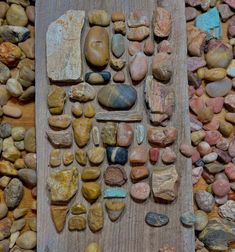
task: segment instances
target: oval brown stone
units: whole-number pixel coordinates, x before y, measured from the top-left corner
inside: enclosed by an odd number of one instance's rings
[[[117,166],[108,166],[104,174],[104,179],[106,184],[112,186],[120,186],[124,184],[127,180],[127,176],[125,170],[124,171],[123,167]]]
[[[132,167],[130,174],[131,179],[133,182],[137,182],[146,178],[149,176],[149,172],[148,168],[147,168],[144,166],[135,166],[137,167]]]

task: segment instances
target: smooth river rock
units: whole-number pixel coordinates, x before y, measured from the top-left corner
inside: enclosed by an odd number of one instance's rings
[[[230,79],[226,78],[225,79],[213,82],[210,82],[210,83],[206,85],[206,90],[207,94],[211,97],[217,97],[224,96],[231,90],[232,86],[232,81]]]
[[[85,81],[89,83],[90,84],[105,84],[109,82],[111,78],[111,76],[110,72],[106,71],[102,71],[98,72],[87,72],[85,75]]]
[[[126,84],[110,84],[100,89],[98,93],[98,100],[100,104],[106,107],[111,109],[126,110],[131,108],[134,104],[137,98],[137,93],[135,89],[131,86]]]
[[[114,34],[112,38],[111,45],[111,49],[113,54],[118,58],[122,56],[125,50],[125,44],[124,37],[120,34]]]
[[[133,81],[138,82],[145,78],[146,75],[148,70],[148,65],[147,58],[144,54],[143,52],[139,52],[134,55],[129,64],[129,69],[131,78]]]
[[[150,24],[149,19],[149,15],[147,11],[143,9],[138,9],[136,10],[131,12],[128,20],[128,26],[133,28],[134,27],[147,26],[147,28]]]
[[[89,141],[90,139],[90,134],[92,127],[92,120],[87,118],[80,118],[78,119],[74,119],[72,123],[73,130],[74,134],[75,141],[78,146],[81,147],[85,146]]]
[[[49,25],[46,36],[46,42],[47,48],[46,52],[47,56],[47,72],[48,76],[52,81],[67,82],[74,82],[82,80],[82,71],[81,48],[81,34],[84,23],[85,15],[85,11],[77,10],[70,10]]]
[[[158,213],[156,212],[148,212],[145,217],[145,222],[149,225],[155,227],[159,227],[167,225],[169,221],[169,219],[167,215]]]

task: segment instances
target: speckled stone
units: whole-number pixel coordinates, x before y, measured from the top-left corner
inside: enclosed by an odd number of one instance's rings
[[[127,179],[127,176],[125,171],[123,167],[119,166],[108,166],[105,171],[104,174],[104,180],[106,185],[113,186],[121,186],[126,183]]]
[[[211,212],[212,208],[214,207],[215,203],[214,196],[213,198],[212,194],[204,190],[199,190],[195,192],[195,199],[197,204],[200,209],[206,212]]]
[[[169,219],[167,215],[158,213],[156,212],[148,212],[145,217],[145,222],[149,225],[155,227],[159,227],[167,225],[169,221]]]
[[[103,144],[108,145],[114,145],[116,144],[117,128],[117,124],[112,122],[107,122],[103,127],[101,131],[101,138],[103,142]]]

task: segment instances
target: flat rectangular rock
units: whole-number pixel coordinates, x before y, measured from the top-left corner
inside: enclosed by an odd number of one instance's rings
[[[85,16],[85,11],[77,10],[70,10],[49,25],[46,36],[46,44],[47,48],[46,52],[47,56],[47,72],[48,76],[52,81],[59,82],[75,82],[82,81],[82,70],[81,47],[81,33],[83,28]]]
[[[95,117],[97,121],[118,121],[123,122],[121,121],[133,122],[142,121],[143,119],[143,114],[135,111],[113,111],[111,112],[101,112],[97,113]]]

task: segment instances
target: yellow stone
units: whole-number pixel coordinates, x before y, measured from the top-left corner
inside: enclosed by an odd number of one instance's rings
[[[102,252],[100,247],[99,244],[98,244],[94,242],[91,243],[86,247],[85,252]]]
[[[205,67],[201,67],[203,68],[199,68],[197,71],[197,74],[200,79],[204,79],[205,72],[207,68]]]
[[[86,219],[82,216],[74,216],[70,218],[68,222],[68,227],[70,231],[75,231],[75,230],[79,231],[87,229],[86,228]]]
[[[59,128],[62,129],[66,129],[71,123],[71,116],[68,114],[63,114],[61,115],[52,115],[48,118],[48,122],[51,127]]]
[[[74,119],[72,123],[74,134],[75,141],[76,143],[79,147],[83,147],[89,142],[90,138],[90,132],[92,128],[92,120],[87,118],[80,118],[78,119]]]
[[[53,202],[60,203],[64,203],[69,201],[76,193],[78,189],[78,169],[74,167],[71,169],[62,170],[51,172],[47,181],[48,187],[48,189],[50,193],[50,197],[52,201]]]
[[[99,167],[91,167],[87,168],[84,168],[81,175],[81,179],[84,181],[89,181],[98,179],[101,173],[101,171]]]
[[[79,164],[83,166],[86,165],[87,161],[87,158],[86,151],[82,149],[78,148],[75,153],[75,158],[78,163]]]
[[[206,135],[204,130],[201,130],[193,132],[191,134],[191,140],[194,145],[197,145],[204,139],[205,135]]]
[[[50,160],[49,162],[51,167],[56,167],[61,165],[61,153],[60,149],[53,149],[52,151],[51,149],[50,156]]]
[[[89,201],[95,201],[101,194],[101,185],[99,183],[95,182],[85,182],[87,183],[83,183],[82,188],[82,192],[84,197]]]
[[[227,73],[225,69],[221,68],[213,68],[211,69],[205,69],[204,75],[204,79],[208,81],[215,81],[220,80],[226,77]]]
[[[233,125],[230,123],[223,120],[221,120],[219,124],[219,131],[221,132],[224,137],[229,137],[233,131]]]
[[[76,117],[78,117],[82,116],[83,112],[81,103],[77,102],[73,103],[71,110],[72,114]]]
[[[74,154],[69,150],[65,150],[63,154],[63,162],[65,166],[66,164],[66,166],[70,164],[74,161]]]
[[[1,175],[12,176],[16,176],[17,174],[17,170],[15,169],[13,164],[8,161],[3,161],[5,160],[1,161],[0,162],[0,173]]]
[[[66,99],[66,95],[65,90],[61,87],[55,85],[51,85],[49,89],[48,98],[47,96],[48,107],[51,114],[60,114],[63,112],[65,100]]]
[[[105,155],[105,148],[101,147],[94,147],[90,149],[87,152],[88,158],[91,163],[95,164],[99,164],[103,162]]]
[[[66,217],[68,212],[68,207],[66,206],[60,206],[52,205],[51,208],[51,214],[53,222],[58,233],[60,233],[63,229],[66,221]]]
[[[86,208],[84,204],[80,203],[76,203],[76,204],[72,206],[71,211],[72,214],[74,215],[78,215],[86,213]]]
[[[7,160],[13,162],[14,162],[21,157],[21,154],[19,150],[14,146],[11,146],[9,147],[5,150],[2,152],[2,157]]]
[[[104,220],[104,215],[103,208],[101,203],[96,203],[92,205],[91,206],[88,213],[88,225],[90,229],[92,232],[96,232],[102,229],[103,228]]]
[[[17,159],[14,163],[14,167],[17,169],[21,169],[25,168],[25,164],[24,159],[21,158]]]
[[[85,103],[83,107],[84,116],[90,118],[94,117],[95,115],[96,114],[94,105],[90,102],[86,103]]]

